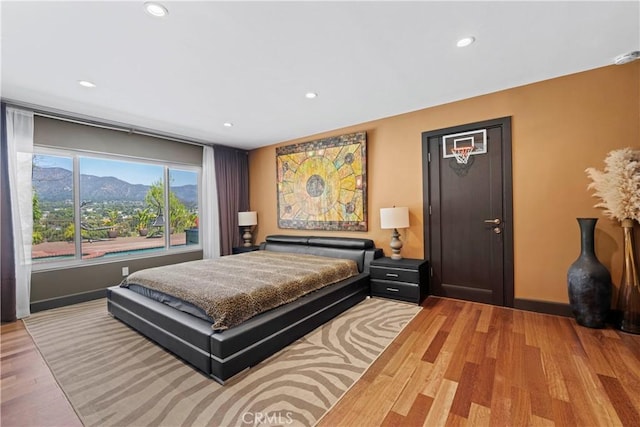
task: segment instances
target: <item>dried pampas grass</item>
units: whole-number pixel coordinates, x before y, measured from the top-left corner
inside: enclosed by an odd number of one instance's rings
[[[640,151],[629,148],[610,151],[606,157],[604,171],[600,171],[594,168],[589,168],[585,171],[592,181],[587,188],[595,190],[594,197],[599,197],[602,201],[594,206],[604,208],[607,216],[616,220],[632,219],[640,222]]]

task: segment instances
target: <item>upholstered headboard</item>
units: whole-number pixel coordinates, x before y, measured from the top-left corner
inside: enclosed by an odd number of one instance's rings
[[[299,253],[353,260],[358,264],[358,268],[360,272],[369,272],[369,264],[371,260],[381,257],[383,253],[381,249],[375,248],[374,242],[369,239],[337,237],[297,236],[279,235],[266,236],[265,242],[261,243],[260,250],[267,250],[284,252]]]

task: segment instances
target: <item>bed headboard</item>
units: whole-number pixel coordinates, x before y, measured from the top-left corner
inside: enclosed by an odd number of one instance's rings
[[[283,235],[272,235],[266,237],[265,242],[261,243],[260,250],[266,250],[296,253],[302,253],[314,255],[346,259],[353,259],[358,265],[359,272],[369,272],[369,265],[370,261],[383,256],[382,250],[377,248],[372,240],[368,239],[340,237],[294,236]]]

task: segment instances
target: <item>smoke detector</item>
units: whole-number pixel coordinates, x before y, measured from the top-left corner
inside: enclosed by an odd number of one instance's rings
[[[617,56],[614,60],[615,65],[622,65],[631,62],[635,60],[640,59],[640,51],[634,51],[628,53]]]

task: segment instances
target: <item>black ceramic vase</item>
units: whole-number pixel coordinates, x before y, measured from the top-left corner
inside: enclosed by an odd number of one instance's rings
[[[610,273],[607,269],[596,257],[594,249],[594,232],[597,218],[577,218],[580,227],[581,237],[581,252],[579,257],[570,267],[567,274],[569,299],[571,308],[578,324],[592,328],[603,328],[611,306],[612,286]]]

